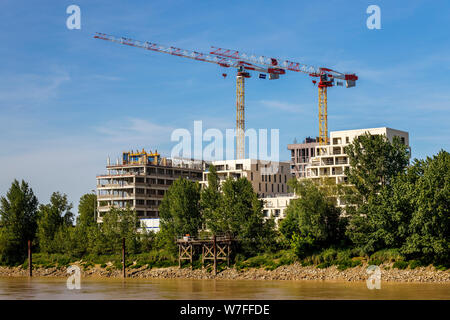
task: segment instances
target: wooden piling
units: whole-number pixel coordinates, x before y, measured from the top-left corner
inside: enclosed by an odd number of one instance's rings
[[[214,269],[213,274],[216,275],[217,273],[217,256],[216,239],[216,235],[214,235],[213,238],[213,246],[214,262]]]
[[[32,277],[32,253],[31,248],[32,244],[31,240],[28,240],[28,271],[29,277]]]
[[[123,274],[123,278],[126,278],[126,269],[125,252],[125,238],[123,238],[122,241],[122,260]]]

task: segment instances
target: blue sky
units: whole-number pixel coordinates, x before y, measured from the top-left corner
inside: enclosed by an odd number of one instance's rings
[[[205,52],[213,45],[262,55],[286,58],[316,66],[357,73],[359,79],[356,88],[330,88],[328,95],[329,131],[387,126],[409,132],[413,157],[422,158],[436,153],[441,149],[449,150],[450,97],[448,76],[450,69],[449,38],[450,5],[448,1],[250,1],[43,1],[1,0],[0,5],[0,112],[0,194],[4,195],[14,178],[24,179],[30,183],[42,203],[47,203],[52,191],[66,192],[76,207],[80,195],[95,188],[95,175],[105,172],[106,157],[116,158],[124,150],[146,147],[168,156],[175,143],[169,140],[174,128],[193,128],[193,120],[203,120],[203,128],[235,128],[235,73],[229,69],[227,79],[222,78],[223,69],[214,65],[128,47],[92,38],[96,31]],[[259,80],[255,76],[246,82],[246,128],[280,129],[280,159],[289,160],[286,144],[318,134],[317,89],[306,75],[290,72],[278,81]],[[66,9],[71,3],[81,7],[81,30],[68,30]],[[381,30],[368,30],[366,9],[371,3],[381,7]]]

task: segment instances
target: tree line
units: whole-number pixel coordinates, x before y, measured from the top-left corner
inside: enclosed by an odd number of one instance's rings
[[[450,155],[444,150],[423,160],[415,160],[409,165],[409,150],[395,137],[391,143],[385,136],[365,134],[356,138],[345,150],[349,158],[350,166],[346,171],[347,181],[340,184],[325,179],[319,183],[306,179],[288,181],[298,197],[290,202],[285,217],[276,229],[273,219],[263,216],[263,204],[246,178],[220,180],[214,166],[209,167],[207,187],[201,188],[199,183],[181,178],[175,181],[167,191],[159,208],[160,216],[160,232],[156,233],[140,230],[139,221],[134,210],[113,208],[103,216],[103,222],[98,224],[95,220],[96,194],[85,194],[80,198],[76,220],[66,195],[58,192],[53,193],[48,204],[40,204],[27,182],[14,181],[6,195],[0,198],[0,264],[17,265],[25,261],[27,241],[32,238],[34,249],[44,254],[65,254],[74,259],[120,253],[121,239],[126,238],[127,251],[131,254],[155,252],[154,257],[161,255],[175,257],[177,253],[175,238],[181,235],[199,236],[217,234],[229,234],[239,240],[236,251],[241,259],[287,251],[300,260],[319,252],[330,249],[355,250],[361,254],[369,255],[384,249],[394,249],[407,259],[413,259],[426,263],[448,264],[450,260],[449,229]]]

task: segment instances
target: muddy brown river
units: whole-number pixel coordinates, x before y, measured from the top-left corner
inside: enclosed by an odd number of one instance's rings
[[[155,279],[151,280],[135,279],[101,279],[81,279],[81,289],[68,289],[64,278],[10,278],[0,277],[0,300],[11,299],[134,299],[186,299],[190,300],[213,299],[285,299],[289,300],[306,299],[439,299],[450,300],[450,284],[422,283],[402,283],[382,282],[380,289],[369,290],[365,282],[319,281],[271,281],[239,280],[201,280],[179,279]]]

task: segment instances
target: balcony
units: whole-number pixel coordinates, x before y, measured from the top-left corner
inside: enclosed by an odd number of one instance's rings
[[[322,165],[334,165],[334,163],[333,158],[325,158],[327,159],[322,159]]]
[[[132,199],[134,194],[117,195],[113,194],[115,195],[109,194],[105,194],[107,195],[99,195],[96,197],[100,200],[101,199]]]
[[[347,158],[341,159],[337,158],[336,161],[336,165],[344,165],[348,164],[348,162]]]

